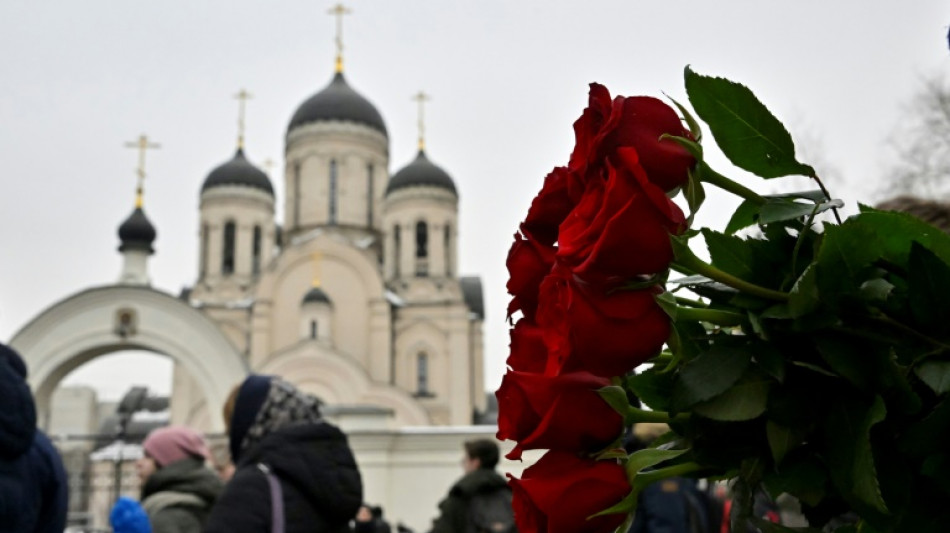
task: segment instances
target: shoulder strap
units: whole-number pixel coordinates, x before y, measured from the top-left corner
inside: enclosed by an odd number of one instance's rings
[[[282,492],[282,488],[279,480],[267,465],[258,462],[257,468],[263,472],[267,478],[270,490],[272,515],[272,520],[271,533],[284,533],[285,522],[284,517],[284,509]]]

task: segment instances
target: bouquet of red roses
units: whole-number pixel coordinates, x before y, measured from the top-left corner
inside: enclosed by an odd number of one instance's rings
[[[519,532],[626,532],[644,486],[671,476],[735,479],[733,524],[752,521],[764,531],[791,531],[751,516],[753,492],[762,488],[774,496],[786,493],[798,498],[809,521],[818,528],[846,513],[857,515],[859,531],[940,531],[950,514],[950,464],[950,309],[942,295],[950,295],[950,236],[910,216],[867,208],[842,223],[836,209],[843,204],[831,197],[812,167],[797,161],[791,135],[746,87],[723,79],[702,76],[686,68],[686,90],[692,107],[733,165],[766,179],[799,174],[814,179],[819,190],[763,197],[714,170],[704,158],[701,125],[684,106],[650,97],[611,97],[606,88],[592,83],[588,106],[574,125],[576,145],[566,167],[555,167],[532,203],[508,256],[511,329],[509,368],[497,393],[499,404],[498,437],[517,442],[509,457],[518,459],[525,449],[549,450],[512,483]],[[704,185],[716,186],[743,198],[724,231],[692,227],[693,217],[705,200]],[[628,455],[620,445],[624,431],[637,422],[665,422],[672,430],[647,448]],[[711,260],[701,260],[689,246],[701,236]],[[836,222],[819,222],[818,214],[831,210]]]

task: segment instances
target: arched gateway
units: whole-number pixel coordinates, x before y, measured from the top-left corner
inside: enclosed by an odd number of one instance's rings
[[[97,356],[123,350],[147,350],[168,356],[183,366],[205,394],[210,405],[223,405],[230,388],[241,381],[250,372],[246,360],[207,317],[178,298],[145,286],[113,285],[82,291],[51,306],[30,322],[12,338],[10,343],[24,358],[28,364],[30,385],[34,392],[41,426],[47,426],[50,402],[54,388],[68,373]],[[211,417],[211,431],[224,431],[223,422],[217,417]]]

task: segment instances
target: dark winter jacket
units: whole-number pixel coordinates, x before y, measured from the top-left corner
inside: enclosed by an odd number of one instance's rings
[[[439,503],[440,515],[434,522],[431,533],[464,533],[468,526],[468,510],[471,497],[477,494],[494,492],[501,489],[508,490],[507,481],[495,470],[480,468],[463,476],[456,484],[452,486],[447,497]]]
[[[47,437],[36,428],[35,406],[26,381],[26,368],[21,359],[6,346],[0,345],[0,533],[62,533],[65,527],[68,504],[68,486],[66,473],[59,455]]]
[[[280,479],[283,495],[286,533],[344,533],[349,531],[349,522],[356,514],[362,502],[362,486],[359,472],[345,435],[337,428],[324,422],[283,427],[267,435],[249,449],[243,451],[236,467],[235,475],[228,483],[213,510],[206,525],[205,533],[270,533],[272,517],[270,489],[266,476],[256,465],[265,464]]]
[[[631,533],[698,533],[712,530],[707,507],[707,496],[697,488],[694,480],[683,478],[673,477],[648,485],[641,493],[633,523],[629,531]]]
[[[223,484],[219,478],[198,459],[189,458],[172,463],[157,470],[147,480],[142,489],[142,505],[147,513],[152,526],[152,533],[200,533],[212,506],[223,488]]]

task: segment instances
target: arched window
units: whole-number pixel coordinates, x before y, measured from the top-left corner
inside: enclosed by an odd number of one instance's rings
[[[419,221],[416,225],[415,238],[416,236],[416,258],[428,258],[428,229],[427,224],[423,221]]]
[[[261,260],[262,238],[262,231],[260,226],[256,225],[253,231],[252,264],[252,271],[255,275],[260,272]]]
[[[371,163],[367,165],[367,226],[372,228],[374,221],[374,194],[375,196],[374,187],[374,167]]]
[[[300,186],[301,178],[301,166],[299,162],[294,165],[293,188],[292,194],[293,196],[293,227],[299,226],[300,218],[300,212],[301,190]]]
[[[228,275],[234,272],[235,264],[235,239],[236,227],[234,221],[229,221],[224,225],[222,264],[222,274]]]
[[[338,166],[336,160],[331,160],[329,168],[329,213],[328,217],[330,225],[335,225],[337,221],[337,208]]]
[[[428,355],[424,352],[420,352],[417,356],[417,395],[422,396],[427,396],[431,395],[429,388],[429,366]]]
[[[445,273],[447,277],[452,276],[452,269],[451,236],[451,229],[449,224],[444,225],[444,241],[443,243],[444,253]]]
[[[393,228],[394,255],[393,260],[393,267],[394,277],[400,277],[401,245],[400,227],[397,223]]]
[[[200,275],[202,278],[207,274],[208,266],[209,242],[209,227],[207,223],[203,223],[201,231],[200,270]]]
[[[318,324],[316,320],[312,320],[310,323],[310,338],[313,339],[317,339],[318,337]]]

